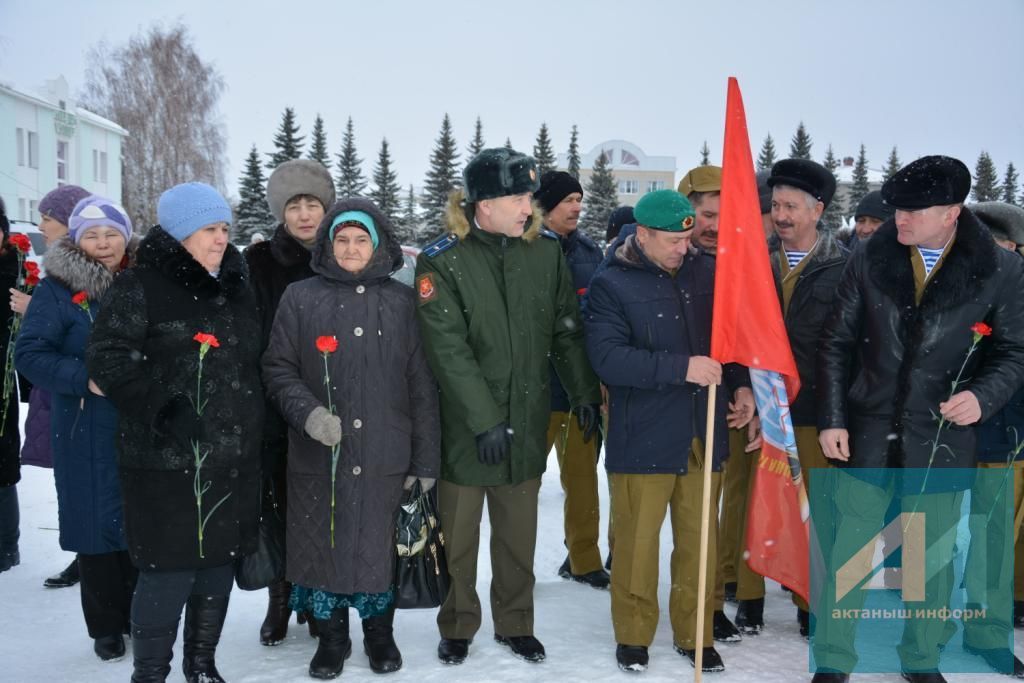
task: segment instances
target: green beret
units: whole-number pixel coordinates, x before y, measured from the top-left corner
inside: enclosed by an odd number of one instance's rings
[[[467,201],[473,203],[486,199],[536,192],[539,186],[535,159],[510,148],[496,148],[484,149],[469,161],[463,172],[465,195]]]
[[[687,198],[675,190],[665,189],[648,193],[639,200],[634,209],[634,216],[637,224],[652,229],[670,232],[684,232],[690,230],[694,227],[695,212]]]

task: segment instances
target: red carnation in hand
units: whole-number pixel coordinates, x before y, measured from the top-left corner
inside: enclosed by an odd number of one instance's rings
[[[192,338],[196,341],[205,346],[219,348],[219,343],[216,337],[211,334],[199,332]]]
[[[330,336],[319,336],[316,340],[316,347],[319,352],[326,354],[337,351],[338,345],[338,339],[332,335]]]
[[[9,243],[22,253],[28,253],[32,247],[29,239],[26,235],[18,233],[19,234],[12,234],[9,239]]]
[[[990,336],[992,332],[992,328],[984,322],[976,322],[970,328],[973,333],[979,337],[983,337]]]
[[[34,288],[39,284],[40,280],[38,272],[28,272],[25,279],[25,283],[26,287],[30,288]]]
[[[38,274],[40,271],[39,265],[33,261],[24,261],[24,267],[27,273],[34,273]]]

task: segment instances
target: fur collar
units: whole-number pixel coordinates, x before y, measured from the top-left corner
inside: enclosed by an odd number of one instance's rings
[[[190,292],[208,299],[223,294],[233,300],[246,292],[248,275],[244,260],[236,248],[229,243],[222,262],[219,277],[214,277],[192,257],[180,242],[157,225],[152,228],[141,242],[137,255],[137,266],[158,272]]]
[[[269,249],[273,259],[286,268],[297,266],[308,266],[311,256],[311,251],[305,247],[289,233],[283,223],[278,226],[269,242]]]
[[[920,303],[921,312],[935,312],[953,309],[975,296],[980,289],[997,270],[998,248],[987,230],[970,210],[964,207],[959,217],[955,241],[941,267],[930,280]],[[882,225],[865,245],[869,276],[875,285],[893,299],[900,309],[914,308],[914,282],[909,247],[898,243],[894,220],[890,219]]]
[[[446,229],[460,239],[465,239],[471,232],[471,218],[464,203],[464,194],[462,188],[452,192],[449,196],[448,203],[446,207],[445,220]],[[533,213],[529,221],[529,226],[522,235],[522,239],[527,242],[532,242],[540,236],[543,223],[543,213],[534,201],[533,206]]]
[[[116,275],[101,263],[88,255],[69,238],[65,237],[49,247],[44,258],[47,278],[54,280],[73,293],[84,290],[90,299],[97,300],[102,297]],[[139,243],[137,236],[133,235],[127,246],[122,268],[127,267],[131,262]]]

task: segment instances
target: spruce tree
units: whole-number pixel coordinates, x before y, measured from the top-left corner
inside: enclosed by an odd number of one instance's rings
[[[813,142],[806,130],[804,123],[800,121],[796,132],[791,141],[790,158],[803,159],[810,160]]]
[[[369,197],[390,220],[394,225],[398,226],[401,208],[400,203],[401,188],[397,181],[397,172],[393,169],[387,139],[383,138],[381,145],[377,162],[374,168],[372,176],[374,187],[369,193]]]
[[[898,150],[896,146],[894,146],[891,151],[883,171],[883,182],[887,180],[897,173],[902,166],[898,154]]]
[[[974,176],[975,180],[972,195],[973,199],[978,202],[998,200],[1002,194],[995,166],[987,151],[982,151],[977,160]]]
[[[543,176],[547,171],[556,169],[556,157],[552,147],[546,123],[542,123],[533,148],[533,156],[536,162],[538,178]]]
[[[236,239],[240,244],[248,245],[253,235],[262,232],[267,238],[274,228],[275,220],[268,207],[265,190],[266,179],[264,176],[259,153],[254,143],[246,160],[245,169],[239,180],[239,192],[240,200],[237,208],[235,224]]]
[[[322,164],[325,168],[330,169],[331,165],[323,120],[321,116],[317,113],[312,132],[312,139],[308,157],[309,159],[314,160]]]
[[[363,160],[358,157],[354,139],[353,121],[350,116],[347,121],[346,130],[343,139],[341,152],[337,155],[338,161],[337,175],[335,181],[339,198],[350,197],[360,197],[366,195],[367,183],[362,171]]]
[[[421,204],[424,211],[424,223],[432,235],[443,229],[445,208],[450,192],[461,184],[457,169],[459,156],[449,116],[446,112],[443,119],[441,129],[430,158],[430,165],[425,179]]]
[[[477,155],[481,150],[485,148],[485,143],[482,131],[482,123],[479,115],[476,120],[475,127],[474,136],[468,148],[467,162]]]
[[[700,150],[701,159],[700,164],[702,166],[707,166],[711,164],[710,159],[710,150],[707,141],[705,140]]]
[[[410,183],[408,193],[405,197],[403,204],[402,214],[399,222],[401,232],[400,243],[419,246],[421,242],[420,238],[419,219],[417,212],[417,203],[413,187]]]
[[[859,153],[853,170],[852,177],[853,180],[848,198],[847,211],[848,215],[853,215],[857,206],[863,197],[870,192],[869,179],[865,145],[861,143]]]
[[[567,172],[578,180],[580,175],[581,160],[579,151],[578,140],[578,132],[577,125],[574,124],[571,129],[570,142],[567,157]]]
[[[1007,166],[1002,189],[1002,201],[1014,205],[1018,205],[1018,192],[1017,188],[1019,180],[1019,176],[1013,163],[1009,162]]]
[[[842,219],[843,217],[842,208],[834,195],[833,199],[825,209],[821,220],[827,230],[834,231],[842,227]],[[829,144],[827,148],[826,156],[823,164],[835,178],[838,185],[838,179],[836,172],[840,165],[834,154],[831,144]]]
[[[777,154],[775,148],[773,138],[769,132],[764,140],[757,161],[757,171],[770,171],[777,159]]]
[[[290,107],[286,107],[283,114],[281,123],[273,141],[276,152],[266,154],[271,158],[266,164],[269,169],[274,169],[283,162],[300,158],[302,154],[302,147],[305,136],[299,136],[299,127],[295,120],[294,110]]]
[[[584,210],[578,227],[598,243],[603,242],[610,214],[617,208],[619,201],[616,181],[605,154],[599,152],[586,188]]]
[[[507,137],[504,146],[506,149],[513,150],[512,144],[509,137]]]

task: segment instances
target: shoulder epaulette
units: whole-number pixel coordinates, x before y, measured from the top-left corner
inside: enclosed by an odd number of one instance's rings
[[[555,232],[546,227],[541,227],[540,231],[540,235],[559,242],[559,235]]]
[[[421,252],[428,258],[432,258],[440,254],[454,246],[458,243],[459,239],[454,233],[445,233],[426,246]]]

